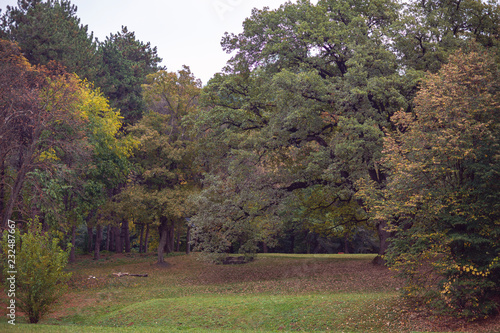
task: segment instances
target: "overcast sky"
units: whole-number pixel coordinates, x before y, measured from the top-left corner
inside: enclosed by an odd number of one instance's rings
[[[166,66],[168,71],[178,71],[184,64],[189,66],[196,77],[201,79],[204,85],[216,73],[223,68],[230,56],[225,53],[219,45],[224,32],[238,33],[242,31],[242,23],[244,19],[250,16],[252,8],[256,7],[260,9],[267,6],[273,9],[278,8],[286,0],[71,0],[71,3],[78,7],[77,16],[81,19],[81,23],[87,26],[101,42],[111,33],[115,33],[121,30],[122,25],[127,26],[129,31],[134,31],[138,39],[145,43],[150,42],[152,46],[156,46],[159,55],[163,60],[162,65]],[[17,0],[0,0],[0,7],[3,13],[7,5],[17,6]]]

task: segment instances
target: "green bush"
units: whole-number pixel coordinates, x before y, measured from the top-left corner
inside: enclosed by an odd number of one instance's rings
[[[10,297],[15,300],[16,306],[27,315],[30,323],[36,323],[49,312],[54,303],[63,295],[67,288],[66,284],[72,274],[64,271],[68,261],[70,246],[67,251],[63,251],[58,244],[59,240],[42,231],[41,224],[36,221],[29,221],[26,232],[20,233],[18,229],[13,233],[5,230],[2,239],[1,264],[2,262],[3,281],[7,290],[11,289],[12,279],[7,278],[14,276],[16,285],[15,290]],[[11,267],[12,263],[11,259],[15,259],[15,264]],[[14,269],[16,274],[10,273]],[[15,242],[13,239],[12,235],[15,235]]]

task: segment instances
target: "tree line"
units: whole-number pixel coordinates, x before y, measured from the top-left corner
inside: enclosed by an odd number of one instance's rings
[[[306,0],[284,3],[279,9],[254,9],[239,34],[226,33],[220,42],[224,50],[235,55],[203,88],[187,66],[175,73],[162,68],[155,48],[138,40],[126,27],[99,43],[76,16],[77,9],[68,1],[23,0],[1,15],[0,82],[1,137],[0,208],[3,226],[9,218],[21,221],[39,216],[46,231],[75,243],[78,227],[85,224],[96,260],[102,248],[130,252],[130,227],[142,253],[153,239],[161,263],[165,254],[192,243],[210,260],[219,262],[232,251],[248,255],[267,250],[313,251],[318,248],[346,252],[361,238],[355,249],[361,251],[373,234],[377,235],[380,258],[406,278],[405,296],[466,317],[478,318],[494,312],[500,276],[499,212],[499,46],[500,8],[494,1],[437,0],[400,2],[389,0],[320,0],[315,6]]]

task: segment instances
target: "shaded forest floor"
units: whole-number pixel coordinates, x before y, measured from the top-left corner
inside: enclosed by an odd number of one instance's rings
[[[80,256],[76,263],[69,265],[73,273],[68,292],[55,308],[53,312],[35,327],[37,332],[60,332],[111,331],[115,330],[137,332],[184,330],[199,331],[304,331],[373,332],[500,332],[500,316],[480,322],[472,323],[437,317],[404,304],[397,295],[400,283],[387,268],[372,265],[373,255],[259,255],[255,261],[242,265],[211,265],[197,260],[197,254],[172,256],[167,259],[169,265],[161,266],[155,265],[155,255],[125,254],[108,254],[98,261],[93,261],[90,256]],[[0,307],[0,331],[29,331],[29,325],[6,325],[6,305]],[[148,277],[123,276],[119,277],[112,273],[148,274]],[[24,318],[18,318],[17,324],[25,322]]]

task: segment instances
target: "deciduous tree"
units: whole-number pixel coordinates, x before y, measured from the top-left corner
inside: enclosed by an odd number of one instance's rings
[[[498,124],[499,116],[499,72],[493,56],[475,44],[470,44],[467,50],[456,52],[437,74],[427,76],[415,99],[415,113],[398,112],[393,117],[398,131],[389,133],[385,139],[383,165],[389,172],[387,187],[381,189],[374,185],[368,186],[361,192],[369,207],[372,218],[391,221],[389,226],[396,234],[386,257],[390,266],[401,272],[408,282],[405,288],[405,295],[419,299],[429,297],[441,302],[456,315],[476,319],[492,313],[499,293],[500,271],[500,254],[498,244],[500,233],[498,222],[500,218],[500,171],[499,166],[500,128]]]

